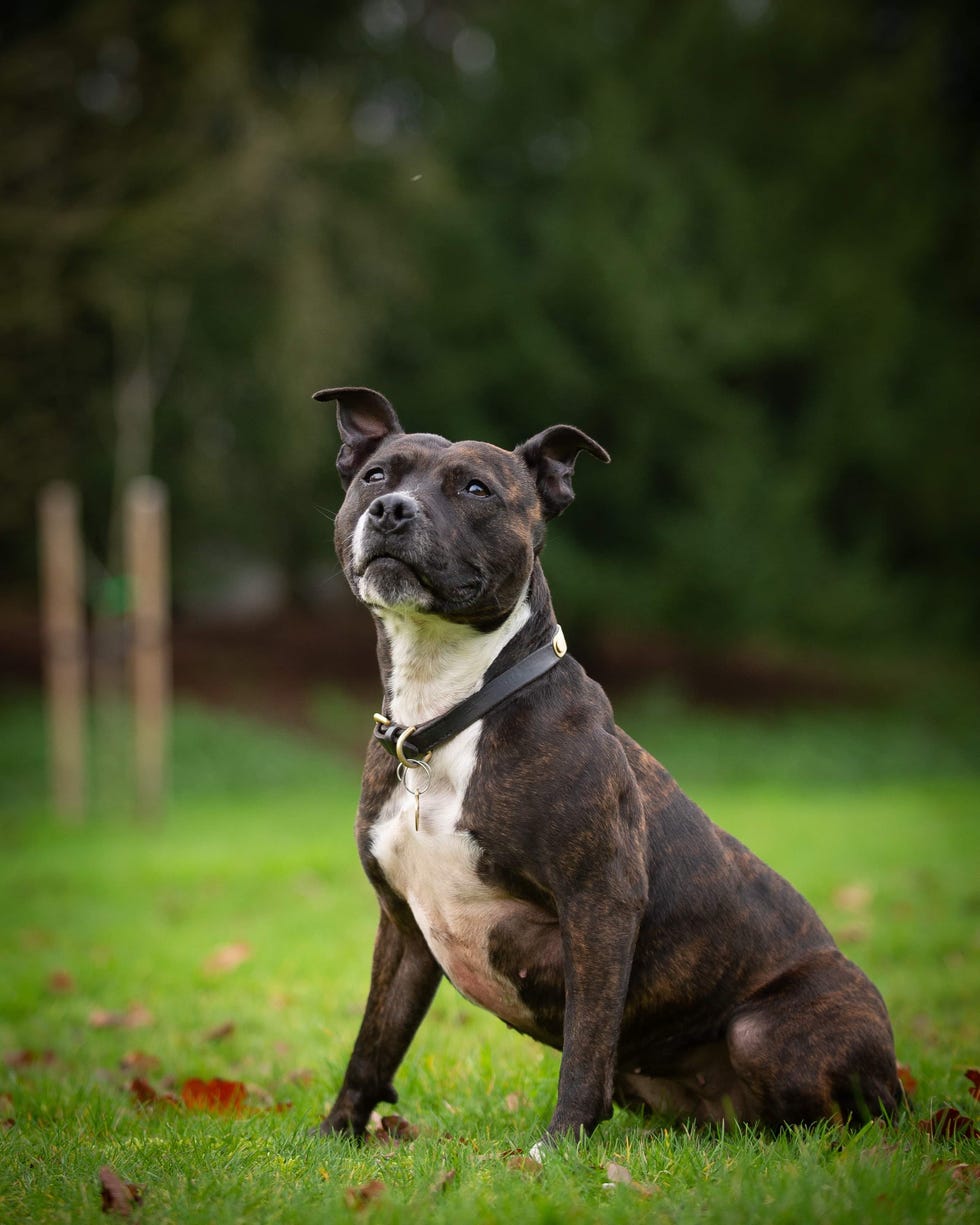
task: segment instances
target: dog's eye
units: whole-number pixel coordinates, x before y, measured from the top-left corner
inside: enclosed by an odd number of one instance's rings
[[[373,467],[363,474],[362,480],[366,483],[375,483],[383,481],[386,477],[383,469],[379,467]]]
[[[470,480],[464,488],[464,492],[469,495],[477,497],[490,497],[490,490],[484,483],[478,480]]]

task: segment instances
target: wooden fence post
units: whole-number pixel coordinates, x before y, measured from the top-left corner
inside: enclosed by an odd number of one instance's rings
[[[54,481],[43,487],[39,498],[40,558],[43,642],[48,703],[49,758],[53,801],[56,812],[65,818],[80,822],[85,812],[85,737],[84,733],[86,688],[84,596],[84,575],[77,491],[66,481]]]
[[[169,554],[166,489],[160,481],[146,476],[133,479],[126,491],[125,523],[126,567],[131,585],[131,648],[134,715],[136,810],[141,817],[155,817],[162,812],[166,791],[166,769],[169,734],[170,678],[169,616]]]

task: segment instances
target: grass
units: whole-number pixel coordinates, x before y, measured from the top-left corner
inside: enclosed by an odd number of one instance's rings
[[[660,695],[623,711],[623,722],[663,758],[715,819],[744,839],[809,895],[849,953],[871,973],[891,1007],[900,1057],[919,1080],[914,1109],[896,1127],[844,1134],[830,1127],[769,1137],[749,1131],[696,1132],[619,1112],[586,1143],[566,1145],[536,1173],[513,1160],[539,1137],[553,1104],[559,1059],[468,1004],[445,983],[398,1077],[401,1113],[422,1130],[414,1142],[391,1147],[308,1135],[337,1086],[359,1022],[377,913],[350,836],[357,791],[357,767],[279,733],[192,709],[180,709],[175,729],[174,802],[165,824],[144,828],[104,801],[83,829],[60,827],[43,809],[41,712],[30,700],[0,706],[0,1055],[34,1052],[35,1062],[0,1068],[0,1136],[0,1221],[101,1221],[98,1171],[105,1164],[145,1189],[139,1219],[151,1222],[297,1222],[351,1219],[348,1190],[379,1181],[385,1190],[360,1208],[373,1221],[577,1222],[905,1221],[976,1220],[980,1147],[975,1139],[933,1137],[916,1125],[946,1102],[977,1119],[963,1071],[980,1064],[980,884],[980,787],[970,723],[927,714],[795,715],[763,723],[692,713]],[[136,1050],[160,1061],[144,1074],[161,1092],[195,1077],[245,1081],[255,1110],[239,1118],[135,1102],[120,1062]],[[609,1161],[627,1167],[636,1186],[605,1186]],[[239,965],[213,963],[215,949],[238,946]],[[91,1024],[99,1009],[124,1018],[139,1026]]]

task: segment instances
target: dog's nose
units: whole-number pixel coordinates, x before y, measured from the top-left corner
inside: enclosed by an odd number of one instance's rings
[[[419,508],[418,502],[409,495],[395,492],[379,496],[370,505],[367,512],[371,525],[377,530],[385,534],[401,530],[409,524],[417,515]]]

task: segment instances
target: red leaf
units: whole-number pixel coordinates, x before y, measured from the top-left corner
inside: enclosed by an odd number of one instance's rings
[[[348,1206],[356,1210],[362,1210],[370,1203],[383,1195],[386,1189],[385,1184],[379,1180],[373,1180],[359,1187],[349,1187],[345,1189],[345,1200]]]
[[[20,1069],[38,1065],[49,1066],[56,1062],[56,1057],[53,1051],[47,1050],[40,1052],[29,1049],[24,1049],[6,1053],[3,1060],[9,1068]]]
[[[936,1111],[929,1120],[919,1122],[919,1128],[934,1138],[948,1138],[961,1137],[967,1139],[980,1138],[980,1132],[969,1117],[964,1115],[954,1107],[948,1106]]]
[[[49,975],[47,983],[48,990],[57,994],[67,994],[75,991],[75,981],[72,975],[68,971],[62,970],[56,970]]]
[[[130,1088],[130,1092],[139,1103],[144,1104],[150,1104],[154,1103],[158,1100],[159,1096],[157,1092],[150,1083],[140,1077],[136,1077],[131,1081]]]
[[[908,1065],[900,1062],[896,1064],[897,1075],[900,1083],[906,1095],[911,1096],[914,1094],[917,1088],[917,1081],[913,1075]]]
[[[135,1077],[130,1084],[130,1092],[137,1102],[142,1105],[153,1105],[162,1104],[170,1106],[181,1106],[180,1100],[173,1093],[161,1093],[149,1082],[141,1077]]]
[[[182,1100],[188,1109],[205,1111],[218,1114],[231,1114],[239,1116],[245,1113],[247,1091],[243,1082],[231,1082],[216,1077],[206,1082],[197,1078],[191,1078],[184,1083],[181,1093]]]
[[[980,1070],[971,1068],[966,1070],[965,1074],[971,1083],[971,1087],[969,1091],[970,1095],[976,1100],[980,1100]]]
[[[382,1116],[380,1126],[375,1133],[377,1141],[393,1143],[410,1142],[416,1139],[420,1133],[420,1129],[397,1114]]]
[[[134,1184],[125,1182],[110,1166],[102,1166],[99,1172],[103,1213],[130,1216],[134,1205],[138,1205],[142,1199],[142,1188]]]

